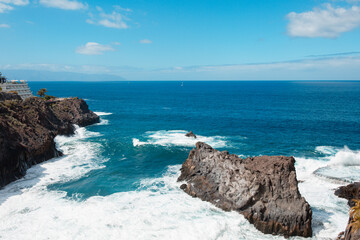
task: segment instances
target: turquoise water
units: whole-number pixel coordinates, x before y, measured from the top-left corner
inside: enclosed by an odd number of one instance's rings
[[[78,96],[86,100],[90,108],[101,116],[101,123],[85,128],[79,128],[73,137],[56,137],[57,145],[66,155],[31,168],[26,177],[0,191],[0,238],[30,239],[34,227],[39,230],[36,239],[71,239],[73,235],[78,239],[183,239],[279,239],[283,238],[261,234],[238,214],[224,212],[207,203],[191,198],[178,189],[180,183],[175,182],[181,165],[196,141],[183,135],[191,130],[198,135],[198,140],[206,142],[216,148],[243,156],[272,155],[295,155],[298,179],[303,181],[300,185],[300,190],[312,206],[314,213],[314,239],[334,238],[344,229],[347,221],[347,202],[333,196],[333,189],[349,181],[359,180],[360,150],[360,82],[183,82],[158,82],[107,82],[101,83],[79,82],[33,82],[29,84],[33,91],[46,87],[51,95],[62,97]]]

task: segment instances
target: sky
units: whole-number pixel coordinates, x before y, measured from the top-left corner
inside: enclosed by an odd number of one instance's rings
[[[4,73],[18,71],[19,78],[26,78],[26,71],[93,74],[101,79],[101,75],[109,75],[128,80],[360,80],[360,0],[225,0],[83,0],[0,0],[0,71]]]

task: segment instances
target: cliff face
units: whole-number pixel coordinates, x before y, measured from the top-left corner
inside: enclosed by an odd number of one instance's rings
[[[353,200],[354,199],[359,200],[360,198],[360,182],[356,182],[345,186],[343,186],[339,188],[335,191],[335,195],[336,195],[341,198],[347,199],[348,201],[348,205],[352,208],[355,204]],[[340,233],[338,237],[338,239],[345,240],[360,240],[360,230],[353,232],[351,227],[348,225],[344,232]],[[350,217],[348,223],[349,224],[352,219]]]
[[[14,94],[0,93],[0,188],[11,182],[25,175],[27,169],[33,165],[61,155],[61,153],[56,149],[54,139],[58,135],[69,135],[74,133],[73,124],[84,126],[99,122],[99,117],[87,108],[89,107],[84,100],[76,98],[66,99],[52,103],[46,102],[42,99],[38,98],[30,98],[22,101]]]
[[[212,203],[218,207],[227,210],[235,210],[242,214],[258,229],[264,233],[271,234],[278,234],[286,236],[297,236],[312,237],[312,230],[311,226],[312,214],[311,208],[304,198],[299,193],[294,164],[295,162],[294,158],[281,156],[266,156],[242,159],[235,155],[230,155],[227,151],[221,152],[212,148],[208,145],[204,143],[198,142],[195,149],[191,151],[187,160],[183,163],[178,181],[187,181],[181,187],[184,191],[190,195]]]

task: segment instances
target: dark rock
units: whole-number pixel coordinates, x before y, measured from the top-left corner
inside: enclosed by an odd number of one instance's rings
[[[66,99],[49,104],[42,99],[35,97],[29,98],[23,101],[13,98],[18,100],[9,100],[7,96],[5,101],[0,101],[0,188],[11,182],[25,175],[27,169],[33,165],[63,154],[56,149],[54,139],[58,135],[69,135],[74,133],[73,123],[83,126],[99,122],[99,117],[88,109],[87,104],[83,100],[76,98]]]
[[[360,182],[356,182],[354,183],[340,187],[339,188],[335,190],[335,195],[341,198],[347,199],[348,201],[348,205],[352,208],[355,204],[353,200],[359,200],[360,198]],[[352,228],[348,226],[352,219],[349,216],[348,225],[346,229],[342,234],[342,238],[339,239],[350,240],[360,240],[360,230],[355,232],[352,232]],[[340,236],[341,232],[339,235]]]
[[[344,240],[345,239],[344,236],[345,233],[343,232],[341,232],[337,235],[339,236],[335,239],[338,240]]]
[[[12,100],[21,100],[21,98],[18,94],[12,93],[10,93],[0,92],[0,103],[1,101]]]
[[[212,203],[218,207],[226,211],[235,210],[242,214],[258,229],[264,233],[271,234],[278,234],[286,236],[295,236],[312,237],[312,232],[311,224],[312,218],[312,211],[309,205],[299,192],[294,164],[296,160],[292,157],[278,156],[265,156],[242,159],[235,155],[231,155],[226,151],[221,152],[202,142],[198,142],[195,149],[191,150],[188,159],[183,163],[178,181],[187,181],[181,187],[184,191],[190,195]]]
[[[339,187],[339,188],[335,190],[335,195],[341,198],[347,199],[348,201],[348,205],[351,207],[355,205],[353,201],[351,200],[356,199],[360,199],[360,182],[356,182],[345,186]]]
[[[186,137],[192,137],[196,139],[197,138],[195,134],[191,131],[185,134]]]

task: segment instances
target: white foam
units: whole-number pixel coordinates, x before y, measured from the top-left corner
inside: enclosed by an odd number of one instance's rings
[[[336,148],[326,147],[330,150],[326,150],[323,152],[328,152],[328,156],[322,158],[326,163],[326,165],[322,167],[317,169],[314,173],[319,177],[328,178],[329,181],[336,181],[343,184],[347,182],[351,182],[356,181],[360,178],[360,151],[354,151],[345,146],[344,148]]]
[[[332,239],[336,237],[339,232],[344,231],[348,220],[348,209],[347,201],[337,197],[334,193],[335,189],[345,184],[343,181],[349,181],[360,178],[360,168],[354,165],[360,165],[360,151],[353,151],[346,147],[342,148],[327,146],[318,146],[315,150],[329,156],[315,159],[296,158],[296,170],[298,179],[303,181],[299,183],[299,190],[309,203],[313,210],[313,229],[315,236],[320,239]]]
[[[150,143],[146,142],[142,142],[138,139],[137,138],[133,138],[132,141],[133,141],[133,145],[134,147],[139,146],[145,145]]]
[[[297,178],[301,181],[299,184],[299,189],[301,193],[309,203],[313,211],[313,222],[312,220],[314,239],[334,239],[340,232],[345,230],[348,218],[348,208],[346,200],[338,198],[334,193],[334,189],[344,184],[337,183],[324,178],[320,178],[312,173],[318,169],[327,166],[328,162],[326,161],[314,159],[296,158],[296,166]]]
[[[104,112],[94,112],[96,115],[100,116],[100,122],[94,125],[107,125],[109,124],[109,120],[103,118],[103,116],[108,116],[113,114],[114,113]]]
[[[100,117],[100,122],[94,125],[100,126],[98,125],[108,125],[109,124],[109,120],[101,118]]]
[[[224,239],[265,239],[285,239],[280,236],[264,235],[257,230],[241,215],[235,212],[224,212],[211,204],[189,196],[179,189],[180,183],[176,181],[179,174],[180,165],[170,166],[165,174],[160,178],[141,179],[139,190],[117,193],[107,196],[93,196],[83,201],[67,198],[65,192],[48,190],[47,185],[65,181],[83,176],[91,170],[103,167],[102,162],[107,161],[99,157],[101,150],[101,145],[83,140],[98,135],[82,128],[78,128],[75,136],[69,138],[61,137],[56,138],[58,146],[68,155],[61,158],[52,160],[38,165],[28,170],[28,174],[24,178],[13,183],[0,190],[0,239],[78,239],[82,240],[103,239]],[[338,233],[344,230],[347,222],[347,214],[348,208],[345,200],[336,197],[332,190],[340,185],[317,177],[313,173],[316,169],[327,166],[329,162],[323,159],[312,159],[296,158],[296,167],[298,179],[304,181],[299,184],[300,192],[312,206],[313,214],[314,239],[334,239]],[[290,239],[304,239],[298,237]]]
[[[222,148],[229,145],[228,144],[225,137],[219,136],[213,136],[209,137],[198,135],[196,139],[191,137],[187,137],[184,135],[188,132],[184,130],[162,130],[158,131],[150,131],[145,133],[144,137],[146,141],[141,141],[137,138],[133,138],[133,146],[140,146],[150,144],[154,145],[167,146],[175,146],[194,147],[196,143],[200,141],[208,144],[215,148]]]
[[[315,151],[328,155],[332,155],[336,153],[339,149],[340,148],[336,148],[331,146],[319,146],[315,148]]]
[[[330,163],[332,165],[352,166],[360,166],[360,151],[353,151],[349,149],[349,148],[345,146],[345,147],[337,152],[334,157],[331,158]]]
[[[114,113],[104,112],[94,112],[95,114],[99,116],[104,116],[111,115]]]
[[[230,239],[283,239],[285,238],[261,234],[238,213],[222,211],[210,204],[184,194],[179,188],[180,183],[175,182],[181,166],[171,166],[168,172],[162,177],[155,179],[145,179],[141,181],[141,190],[128,192],[116,193],[105,197],[95,196],[83,201],[77,201],[66,198],[63,192],[52,191],[31,188],[24,191],[19,191],[5,200],[0,206],[0,236],[5,239],[121,239]]]

